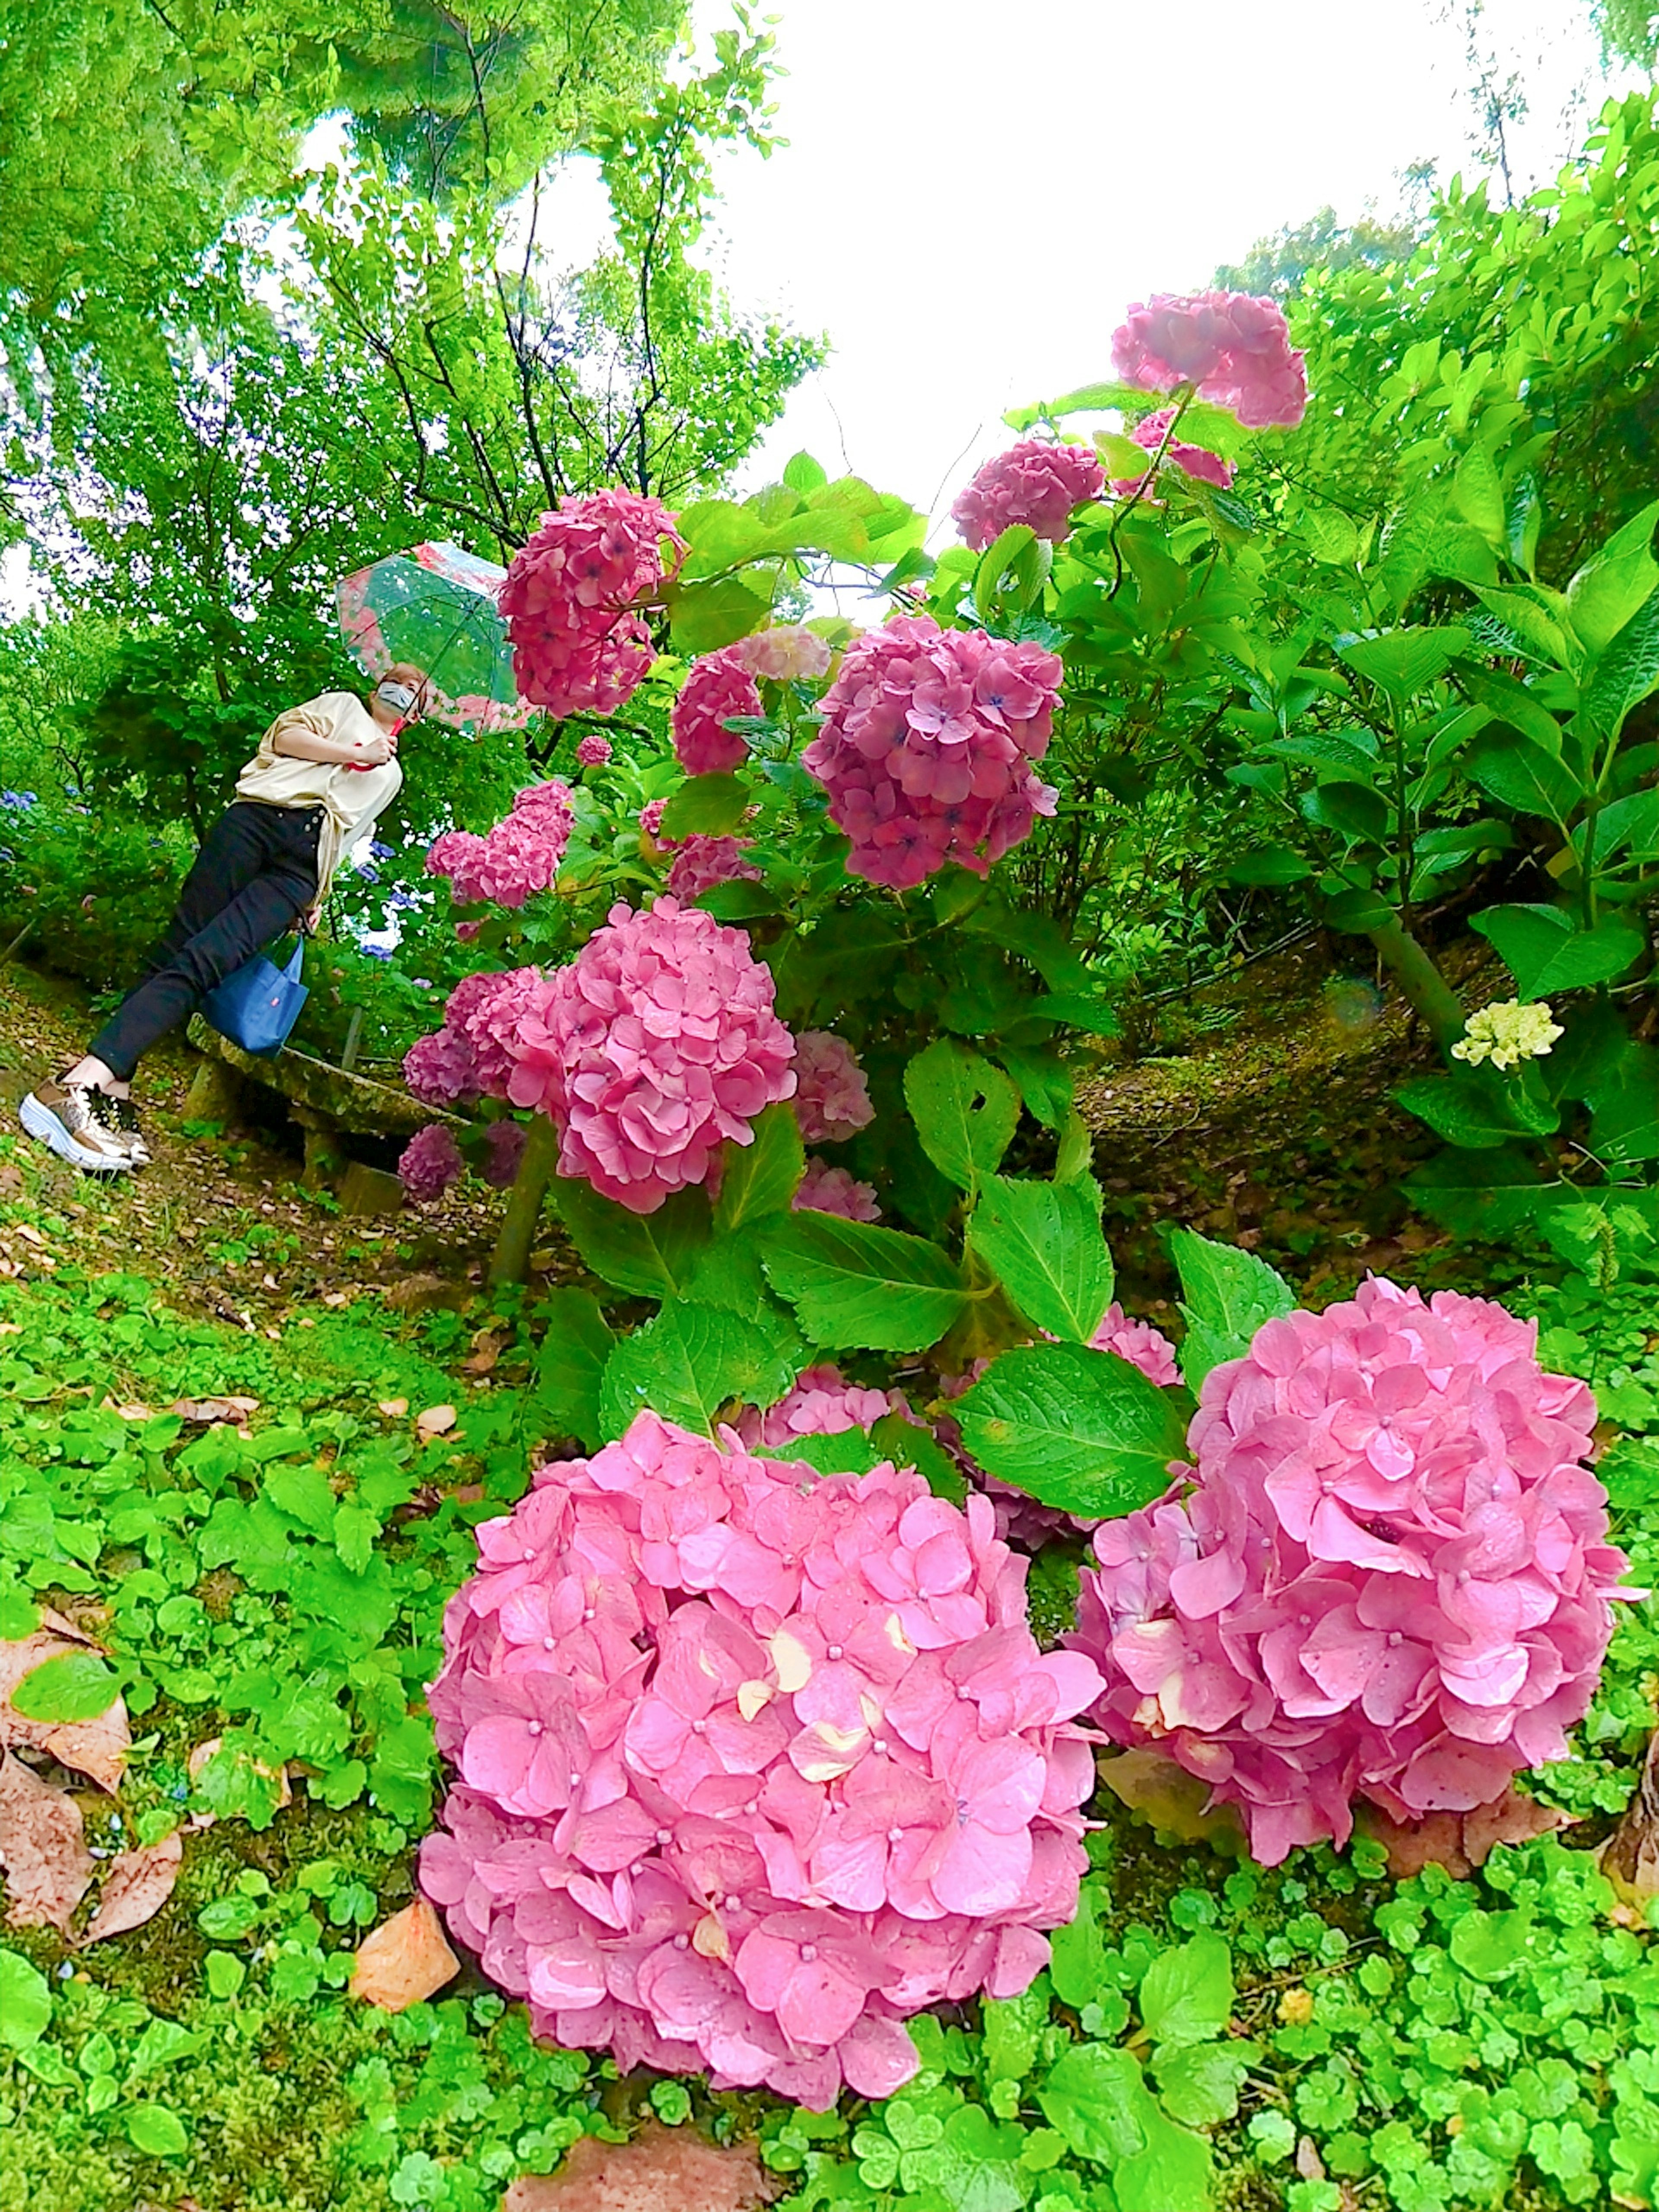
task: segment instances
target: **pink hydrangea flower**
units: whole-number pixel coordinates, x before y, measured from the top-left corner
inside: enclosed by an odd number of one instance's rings
[[[514,1120],[497,1120],[488,1124],[485,1132],[486,1152],[481,1172],[485,1182],[496,1188],[507,1188],[514,1182],[523,1156],[528,1133],[524,1124]]]
[[[1097,457],[1085,447],[1028,438],[983,465],[955,501],[951,514],[964,541],[975,550],[985,550],[1004,530],[1020,523],[1030,526],[1038,538],[1057,544],[1070,534],[1072,511],[1081,503],[1099,499],[1104,488],[1104,473]]]
[[[848,1170],[809,1157],[804,1174],[791,1201],[792,1210],[812,1210],[849,1220],[877,1224],[882,1218],[874,1186],[855,1179]]]
[[[529,987],[516,1007],[507,1095],[514,1104],[549,1113],[562,1134],[558,1173],[585,1180],[637,1213],[654,1212],[674,1190],[704,1182],[724,1140],[750,1143],[753,1121],[764,1107],[793,1095],[793,1040],[774,1011],[774,978],[753,957],[745,934],[665,896],[644,913],[618,904],[572,963]]]
[[[747,757],[747,738],[724,727],[726,720],[739,716],[759,716],[763,709],[755,679],[743,659],[740,645],[733,645],[697,659],[692,664],[671,712],[671,730],[676,755],[687,773],[693,775],[732,771]]]
[[[447,1002],[444,1025],[469,1051],[478,1092],[503,1100],[514,1066],[519,1024],[530,1006],[543,980],[540,969],[529,967],[501,973],[475,973],[458,984]]]
[[[1152,1324],[1127,1316],[1121,1304],[1115,1300],[1107,1309],[1091,1339],[1093,1348],[1110,1352],[1125,1359],[1160,1388],[1178,1386],[1182,1380],[1174,1344]]]
[[[414,1097],[428,1105],[448,1105],[479,1095],[483,1089],[471,1047],[465,1037],[446,1026],[416,1041],[404,1057],[403,1071],[405,1085]]]
[[[662,819],[667,803],[666,798],[650,800],[640,811],[638,818],[641,831],[647,836],[655,839],[659,836]]]
[[[1309,399],[1304,355],[1291,348],[1284,312],[1272,299],[1248,295],[1215,291],[1189,295],[1159,295],[1133,307],[1113,338],[1113,362],[1118,376],[1141,389],[1170,392],[1188,384],[1206,400],[1231,410],[1246,427],[1295,427],[1301,422]]]
[[[847,2085],[865,2097],[890,2095],[917,2070],[903,2019],[928,2004],[1018,1993],[1046,1961],[1043,1934],[1075,1913],[1092,1757],[1074,1717],[1100,1694],[1099,1674],[1079,1654],[1039,1652],[1026,1624],[1023,1564],[998,1542],[983,1499],[960,1511],[888,1464],[860,1479],[752,1456],[729,1430],[714,1443],[645,1413],[594,1458],[543,1467],[514,1514],[478,1528],[479,1570],[446,1609],[444,1666],[429,1698],[440,1747],[458,1777],[420,1858],[421,1885],[497,1984],[529,2002],[532,2030],[568,2047],[610,2049],[622,2068],[707,2069],[715,2087],[760,2085],[821,2110]]]
[[[686,544],[675,528],[676,518],[660,501],[612,489],[585,498],[567,498],[514,556],[498,599],[514,650],[514,672],[520,695],[561,717],[580,711],[609,714],[625,702],[648,672],[653,655],[649,630],[635,608],[657,592],[684,557]]]
[[[530,896],[551,888],[574,824],[569,787],[556,778],[520,792],[508,815],[482,837],[468,832],[445,832],[429,848],[425,865],[428,872],[451,879],[453,898],[463,904],[489,902],[512,908],[521,908]]]
[[[763,880],[763,871],[743,857],[750,848],[750,841],[728,836],[713,836],[695,834],[679,843],[665,881],[669,895],[686,903],[715,884],[734,880]]]
[[[1606,1494],[1588,1468],[1595,1407],[1583,1384],[1544,1372],[1535,1357],[1536,1331],[1489,1302],[1442,1291],[1430,1299],[1372,1279],[1347,1303],[1267,1323],[1246,1355],[1207,1376],[1188,1439],[1195,1464],[1160,1502],[1096,1531],[1097,1571],[1085,1576],[1074,1644],[1097,1661],[1109,1686],[1097,1717],[1119,1743],[1158,1742],[1243,1816],[1255,1856],[1271,1864],[1295,1846],[1350,1834],[1353,1798],[1368,1798],[1401,1822],[1491,1802],[1517,1771],[1566,1755],[1566,1732],[1587,1711],[1607,1642],[1624,1557],[1607,1543]]]
[[[410,1141],[399,1158],[397,1173],[407,1195],[417,1203],[428,1203],[439,1198],[463,1173],[464,1161],[449,1127],[435,1122],[420,1129]]]
[[[601,732],[594,731],[586,733],[579,742],[575,756],[578,765],[584,768],[602,767],[609,763],[612,756],[611,741]]]
[[[1163,452],[1161,466],[1171,466],[1189,477],[1223,490],[1231,487],[1235,477],[1234,465],[1204,447],[1176,439],[1170,441]],[[1176,409],[1170,407],[1155,410],[1135,426],[1130,434],[1134,441],[1156,456],[1176,416]],[[1145,483],[1149,487],[1155,479],[1151,471],[1146,477],[1114,480],[1111,491],[1119,497],[1133,496]]]
[[[776,682],[815,680],[829,672],[832,652],[827,641],[805,625],[779,624],[740,639],[734,649],[743,666],[754,677]]]
[[[783,1446],[796,1437],[840,1434],[854,1428],[868,1429],[891,1411],[908,1411],[901,1394],[849,1384],[835,1364],[824,1362],[803,1370],[787,1395],[766,1410],[747,1407],[738,1419],[737,1432],[748,1450]]]
[[[1029,835],[1038,813],[1053,813],[1057,794],[1036,777],[1030,764],[1046,753],[1062,670],[1060,659],[1033,644],[995,639],[981,631],[942,631],[930,617],[898,617],[851,644],[823,703],[824,726],[803,756],[804,765],[829,791],[830,817],[850,839],[849,872],[895,890],[912,887],[951,860],[980,874]]]
[[[830,1031],[799,1032],[796,1042],[794,1110],[805,1142],[845,1141],[875,1118],[864,1071],[850,1047],[839,1036]]]

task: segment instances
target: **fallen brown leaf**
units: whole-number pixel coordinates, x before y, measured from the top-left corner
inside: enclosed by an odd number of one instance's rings
[[[557,2174],[520,2177],[507,2190],[501,2212],[752,2212],[767,2203],[769,2192],[753,2149],[743,2147],[719,2148],[691,2129],[671,2130],[653,2122],[630,2142],[615,2145],[586,2135],[570,2148]]]
[[[225,1423],[240,1426],[252,1412],[258,1409],[260,1402],[257,1398],[243,1396],[212,1396],[199,1400],[182,1399],[173,1402],[167,1411],[186,1422],[205,1425]]]
[[[423,1899],[418,1899],[372,1930],[357,1952],[350,1992],[368,2003],[394,2014],[430,1996],[453,1978],[460,1963],[448,1945],[434,1910]]]
[[[1519,1844],[1571,1825],[1571,1816],[1523,1795],[1510,1786],[1497,1799],[1466,1812],[1437,1811],[1412,1823],[1399,1824],[1374,1805],[1360,1808],[1359,1825],[1363,1830],[1385,1846],[1389,1873],[1396,1881],[1413,1878],[1430,1864],[1437,1864],[1455,1879],[1462,1879],[1485,1863],[1497,1844]]]
[[[501,1347],[497,1342],[487,1342],[460,1364],[462,1371],[472,1376],[483,1376],[490,1373],[496,1365]]]
[[[1650,1740],[1641,1779],[1617,1829],[1602,1847],[1600,1856],[1601,1869],[1613,1885],[1623,1905],[1644,1911],[1659,1893],[1659,1733],[1657,1729]]]
[[[93,1917],[78,1942],[84,1946],[134,1929],[153,1918],[171,1897],[182,1863],[183,1838],[177,1831],[156,1844],[121,1852],[110,1863]]]
[[[457,1410],[453,1406],[446,1404],[428,1407],[417,1415],[416,1422],[416,1433],[420,1441],[424,1443],[447,1434],[455,1427],[458,1418]]]
[[[19,1928],[49,1924],[66,1933],[71,1917],[89,1885],[96,1865],[85,1844],[83,1816],[72,1796],[40,1781],[22,1762],[0,1750],[0,1867],[5,1873],[8,1924]]]
[[[1210,1793],[1207,1784],[1186,1771],[1170,1754],[1150,1746],[1128,1749],[1097,1760],[1100,1780],[1125,1804],[1159,1830],[1186,1841],[1200,1841],[1224,1832],[1238,1832],[1238,1819],[1231,1806],[1206,1809]]]
[[[395,1398],[378,1402],[378,1411],[386,1419],[400,1419],[408,1413],[409,1403],[407,1398]]]
[[[20,1745],[46,1751],[112,1793],[118,1784],[131,1740],[125,1702],[118,1696],[102,1715],[85,1723],[55,1723],[28,1720],[15,1712],[9,1698],[24,1676],[49,1659],[94,1647],[92,1639],[60,1614],[43,1607],[40,1628],[26,1639],[0,1640],[0,1747]]]

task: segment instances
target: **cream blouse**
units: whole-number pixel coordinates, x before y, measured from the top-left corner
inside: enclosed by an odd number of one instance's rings
[[[384,733],[355,694],[342,691],[325,694],[282,713],[264,734],[257,754],[242,771],[236,787],[236,799],[287,807],[321,806],[325,811],[318,851],[318,900],[323,899],[346,852],[366,838],[401,786],[404,774],[395,757],[382,765],[366,768],[298,758],[276,750],[276,740],[286,732],[302,732],[365,748]]]

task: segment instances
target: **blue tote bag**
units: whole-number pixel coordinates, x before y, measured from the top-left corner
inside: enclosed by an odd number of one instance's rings
[[[204,1019],[224,1037],[252,1056],[272,1057],[281,1051],[295,1025],[309,991],[301,981],[304,936],[299,935],[287,965],[280,969],[260,954],[226,977],[201,1000],[199,1010]]]

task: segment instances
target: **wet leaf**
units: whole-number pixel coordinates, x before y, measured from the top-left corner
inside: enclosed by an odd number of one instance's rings
[[[93,1717],[65,1723],[32,1718],[16,1710],[12,1698],[24,1678],[53,1660],[94,1654],[90,1639],[62,1615],[44,1609],[40,1629],[25,1639],[0,1641],[0,1747],[22,1746],[45,1751],[111,1792],[118,1785],[131,1741],[125,1706],[118,1695]]]
[[[15,1927],[49,1925],[66,1932],[72,1917],[90,1884],[96,1863],[85,1845],[82,1814],[72,1796],[40,1781],[22,1762],[0,1751],[0,1868],[4,1870],[8,1924]]]
[[[350,1991],[364,2002],[390,2012],[398,2012],[433,1995],[455,1976],[460,1963],[448,1945],[434,1908],[423,1899],[419,1899],[374,1929],[357,1951]]]
[[[176,1832],[155,1844],[120,1853],[112,1863],[103,1885],[94,1917],[79,1941],[84,1946],[131,1931],[152,1919],[171,1897],[183,1860],[183,1836]]]

